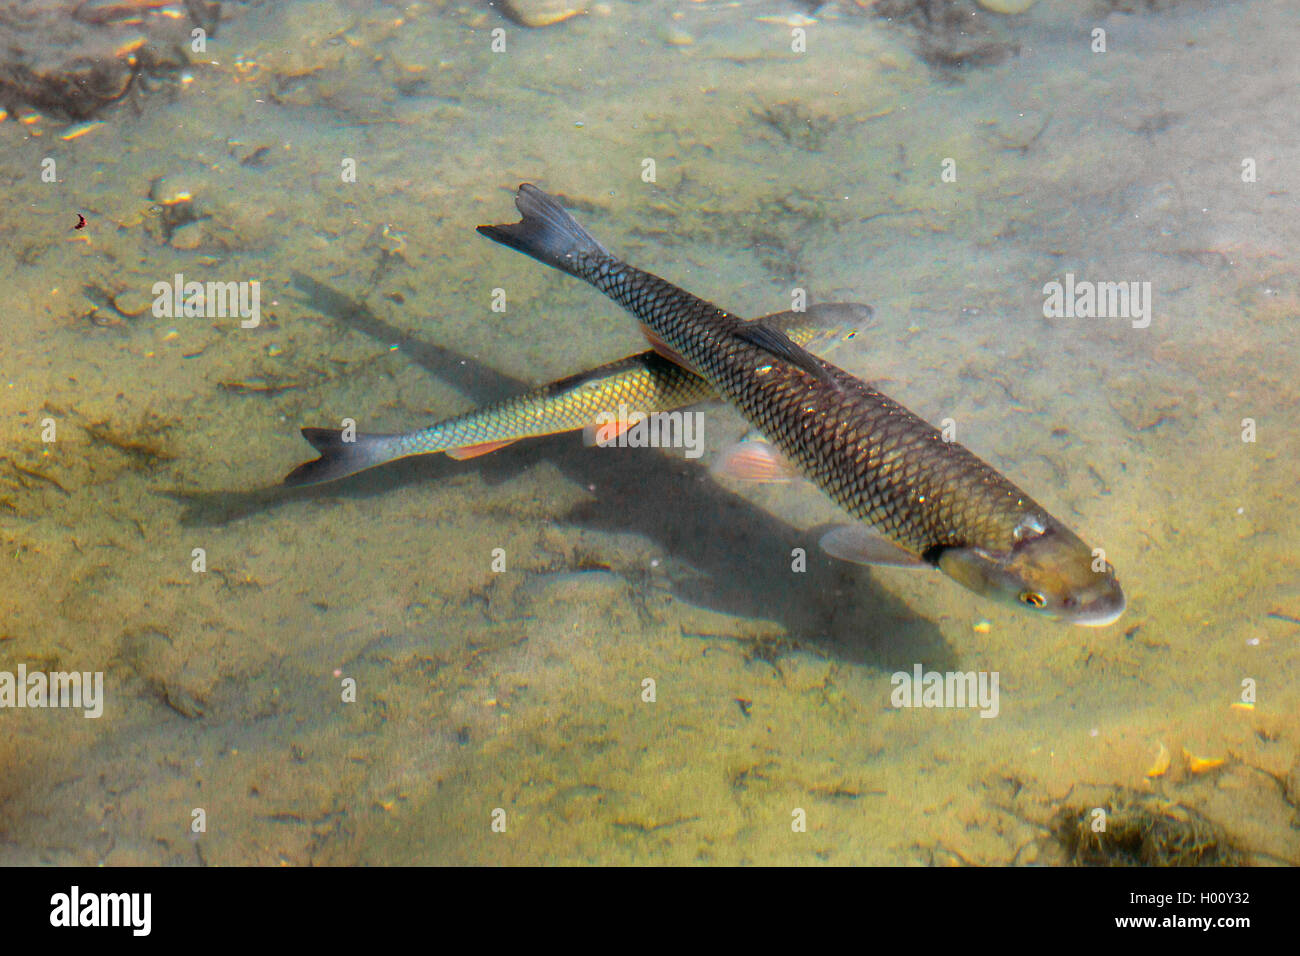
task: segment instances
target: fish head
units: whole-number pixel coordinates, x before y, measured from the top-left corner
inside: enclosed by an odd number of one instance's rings
[[[874,310],[868,305],[849,303],[831,303],[810,307],[810,311],[816,310],[811,319],[816,324],[809,329],[807,342],[797,342],[813,354],[825,357],[842,345],[858,340],[873,324]]]
[[[1115,622],[1125,610],[1126,600],[1111,564],[1096,554],[1077,536],[1049,516],[1032,518],[1018,529],[1015,542],[1007,550],[993,551],[974,546],[947,548],[940,553],[936,562],[941,570],[973,592],[1046,618],[1084,626],[1104,626]]]
[[[808,306],[805,311],[791,311],[765,316],[753,321],[785,332],[797,345],[819,356],[825,357],[841,345],[855,341],[874,324],[874,309],[869,305],[854,303],[822,303]]]

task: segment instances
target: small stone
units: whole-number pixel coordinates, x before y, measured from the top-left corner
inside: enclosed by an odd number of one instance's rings
[[[671,46],[688,46],[694,44],[694,39],[692,35],[679,27],[673,26],[669,26],[662,31],[662,35],[664,42]]]
[[[159,178],[153,181],[150,188],[149,197],[153,202],[166,207],[182,205],[192,203],[197,196],[203,184],[192,177],[171,176]]]
[[[531,27],[539,27],[555,24],[583,13],[587,10],[580,0],[505,0],[505,8],[508,14],[519,23]]]
[[[980,6],[992,12],[1010,15],[1023,13],[1033,6],[1036,0],[976,0]]]
[[[169,243],[174,249],[191,251],[199,249],[204,243],[206,239],[206,235],[201,223],[195,222],[184,225],[173,232]]]
[[[133,317],[140,315],[149,310],[153,302],[153,298],[140,291],[132,290],[117,294],[112,300],[114,308],[124,316]]]

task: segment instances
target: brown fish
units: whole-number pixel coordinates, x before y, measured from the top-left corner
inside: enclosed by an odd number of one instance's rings
[[[975,592],[1050,618],[1091,626],[1110,624],[1122,614],[1126,602],[1111,565],[1036,501],[981,459],[866,383],[800,347],[781,331],[742,320],[658,277],[634,268],[612,255],[550,196],[531,184],[521,185],[515,200],[522,222],[478,228],[484,235],[587,282],[627,309],[643,324],[653,345],[695,371],[733,405],[807,477],[852,515],[868,523],[918,561],[933,565]],[[828,543],[844,557],[854,549],[840,537]]]

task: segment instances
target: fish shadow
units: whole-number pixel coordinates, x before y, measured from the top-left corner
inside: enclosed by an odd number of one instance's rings
[[[568,434],[524,441],[479,458],[459,462],[438,454],[408,458],[325,485],[293,488],[276,486],[246,491],[164,492],[184,505],[180,523],[191,527],[220,526],[307,499],[369,498],[471,472],[490,485],[510,481],[529,468],[547,462],[591,496],[554,520],[594,531],[641,535],[695,572],[668,582],[673,598],[723,615],[779,622],[794,645],[841,661],[889,670],[910,669],[918,660],[933,668],[956,669],[959,657],[936,626],[874,582],[869,569],[829,559],[817,548],[817,532],[800,530],[715,483],[699,464],[651,449],[601,449],[585,447]],[[422,341],[376,316],[366,305],[296,270],[293,285],[304,294],[304,305],[400,351],[412,361],[482,405],[533,386],[489,368],[455,349]],[[795,548],[804,550],[807,570],[795,571]]]

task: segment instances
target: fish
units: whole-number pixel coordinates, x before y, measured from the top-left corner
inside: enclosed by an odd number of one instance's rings
[[[341,429],[302,427],[301,433],[322,455],[297,467],[282,479],[286,486],[304,486],[332,481],[403,458],[440,452],[460,461],[493,452],[516,441],[587,428],[602,422],[602,415],[617,411],[621,405],[642,414],[667,412],[718,397],[703,379],[650,349],[411,432],[396,434],[357,433],[345,435]],[[873,311],[868,305],[853,303],[825,303],[762,317],[754,322],[778,328],[802,346],[823,353],[857,337],[871,322]]]
[[[1125,610],[1127,600],[1109,561],[991,465],[864,381],[802,348],[779,329],[753,324],[613,255],[569,214],[556,198],[527,182],[514,195],[520,222],[477,227],[482,235],[592,285],[634,315],[653,347],[699,374],[804,476],[858,521],[863,533],[828,536],[839,557],[873,559],[869,529],[914,566],[933,566],[974,593],[1046,619],[1088,626],[1113,624]]]

